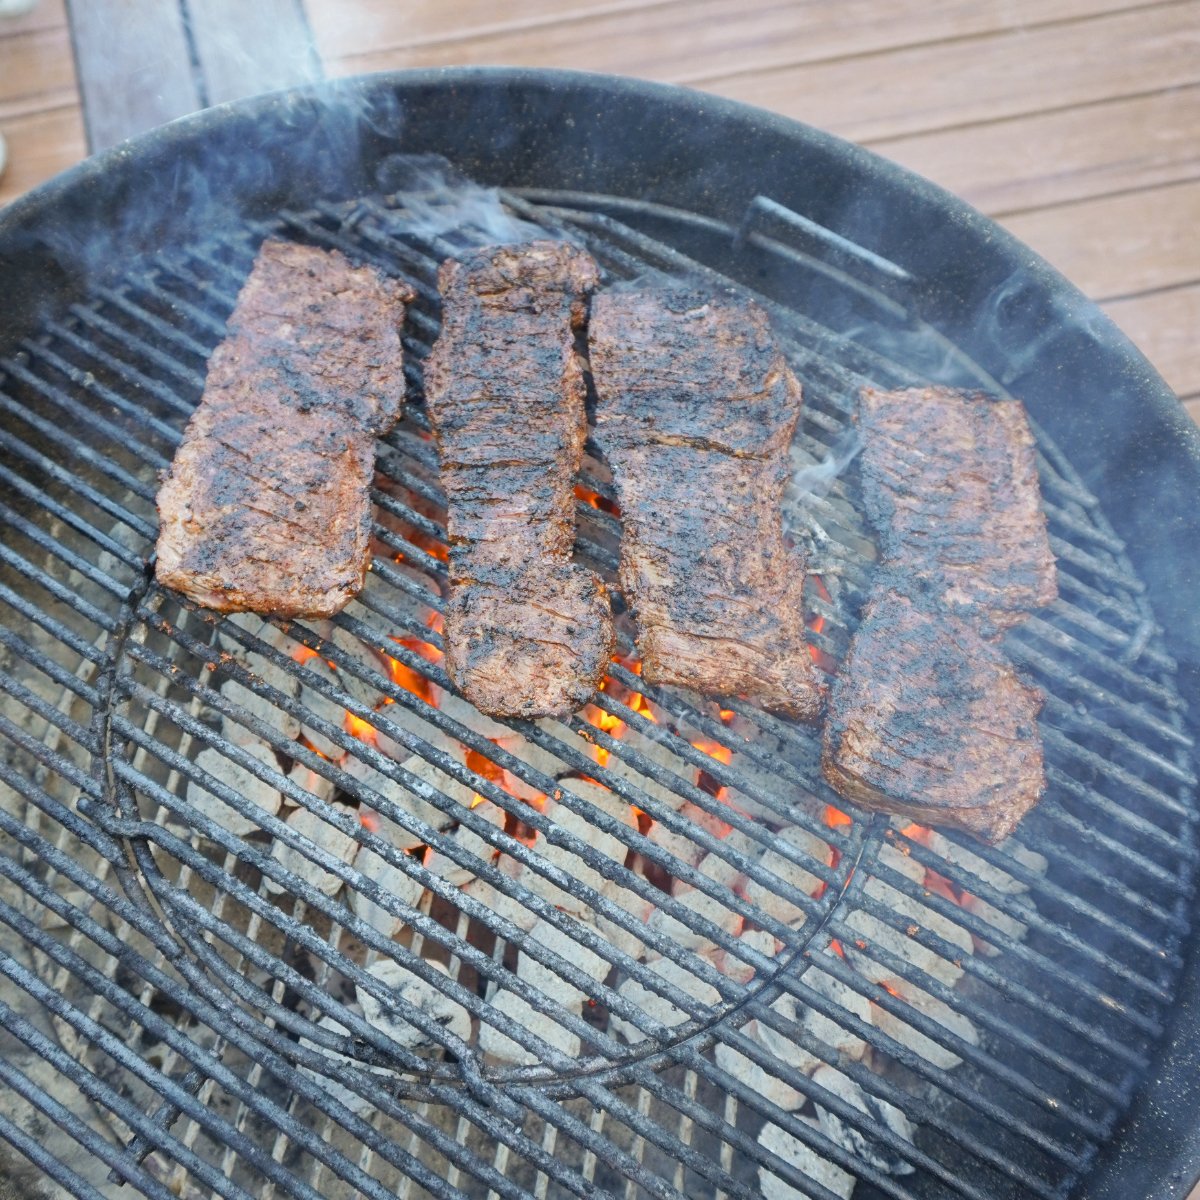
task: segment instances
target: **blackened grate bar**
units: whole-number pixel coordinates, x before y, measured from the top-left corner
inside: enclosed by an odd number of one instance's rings
[[[642,682],[626,629],[604,690],[569,722],[487,722],[454,697],[439,659],[445,540],[436,456],[420,403],[420,363],[437,333],[436,265],[475,233],[414,237],[402,196],[329,206],[177,251],[147,271],[95,291],[0,361],[2,572],[0,731],[8,742],[0,826],[21,850],[0,864],[26,908],[0,900],[0,922],[34,956],[35,971],[0,963],[34,1009],[57,1014],[62,1045],[35,1030],[18,1005],[0,1010],[0,1023],[103,1114],[89,1126],[27,1079],[11,1086],[81,1150],[147,1195],[462,1195],[839,1196],[849,1175],[882,1196],[1063,1196],[1126,1106],[1172,994],[1195,860],[1194,776],[1169,657],[1119,541],[1058,450],[1042,437],[1039,463],[1064,598],[1012,637],[1012,651],[1049,694],[1043,722],[1052,792],[1009,845],[996,849],[851,812],[819,780],[817,736],[734,700],[724,707]],[[331,622],[278,624],[215,618],[152,585],[154,471],[169,462],[259,238],[275,230],[370,261],[418,288],[405,343],[415,405],[380,447],[374,568],[362,597]],[[859,385],[919,380],[896,339],[850,341],[779,298],[761,295],[806,386],[797,460],[820,460],[843,431]],[[643,217],[727,245],[735,232],[693,216],[597,197],[533,193],[504,198],[517,214],[586,241],[613,280],[659,269],[730,281],[635,226]],[[871,574],[873,554],[851,474],[807,504],[811,635],[826,670],[840,659]],[[602,462],[590,460],[580,478],[580,555],[612,576],[619,526]],[[813,270],[781,243],[752,231],[742,241],[748,279],[757,257]],[[98,1182],[62,1159],[58,1177],[82,1196]],[[944,357],[971,382],[995,387],[950,346]],[[892,299],[870,312],[883,325],[897,316]]]

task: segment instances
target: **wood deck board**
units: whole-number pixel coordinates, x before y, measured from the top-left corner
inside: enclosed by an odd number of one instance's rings
[[[874,0],[809,0],[804,5],[780,0],[678,0],[593,11],[584,6],[543,12],[539,2],[520,4],[524,24],[496,28],[492,9],[477,14],[483,25],[473,26],[474,5],[465,1],[427,11],[407,5],[371,10],[371,38],[353,43],[353,29],[331,18],[332,6],[319,0],[310,3],[318,44],[333,73],[344,74],[402,67],[500,63],[616,72],[668,82],[688,83],[725,76],[734,68],[740,76],[1009,29],[1024,28],[1128,7],[1128,0],[1012,0],[1008,3],[972,3],[956,0],[893,0],[885,6]]]
[[[248,7],[237,0],[189,0],[192,47],[186,46],[179,0],[69,0],[76,19],[69,28],[67,0],[42,0],[29,14],[0,24],[0,130],[9,140],[11,165],[0,183],[0,204],[78,160],[86,151],[74,58],[87,68],[84,91],[92,127],[94,145],[192,108],[202,99],[219,100],[327,73],[495,62],[605,70],[695,85],[792,115],[862,143],[946,187],[997,218],[1102,303],[1182,395],[1200,397],[1200,351],[1194,347],[1200,280],[1200,150],[1200,0],[778,0],[515,0],[502,6],[486,0],[281,0]],[[123,43],[138,68],[114,91],[90,66]],[[171,36],[128,37],[130,13],[150,10]],[[182,65],[186,52],[198,55],[195,71]],[[110,118],[124,105],[123,124]]]
[[[703,82],[707,90],[791,116],[859,142],[1041,112],[1200,81],[1200,22],[1191,0],[1028,29],[1016,28],[970,39],[942,41],[875,54],[749,74],[731,74]]]
[[[1000,217],[1079,200],[1200,178],[1200,84],[1134,97],[904,137],[866,142],[868,147],[947,188],[990,215]]]

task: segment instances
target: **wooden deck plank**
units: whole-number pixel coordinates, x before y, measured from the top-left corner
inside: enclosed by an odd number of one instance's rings
[[[1129,0],[989,0],[983,3],[943,0],[812,0],[802,4],[765,0],[689,0],[605,9],[547,7],[542,0],[525,0],[505,6],[505,24],[496,25],[494,7],[478,7],[470,0],[436,6],[358,4],[353,10],[370,31],[344,19],[345,6],[334,0],[307,0],[318,45],[334,75],[404,67],[491,64],[561,67],[613,72],[670,82],[685,82],[729,74],[732,64],[741,74],[893,49],[904,46],[1033,25],[1127,7]]]
[[[179,5],[161,0],[121,0],[119,13],[110,3],[99,3],[95,0],[68,0],[89,144],[94,153],[134,135],[196,110],[201,103]]]
[[[239,0],[188,0],[188,14],[207,102],[211,105],[321,79],[322,71],[304,12],[298,0],[255,0],[254,4]]]
[[[1200,84],[1129,99],[1106,100],[1093,105],[869,143],[869,147],[947,188],[990,215],[1008,215],[1049,205],[1200,178]]]
[[[1200,282],[1141,296],[1107,302],[1102,308],[1142,350],[1179,396],[1200,398],[1200,356],[1197,352],[1197,340],[1200,335]]]
[[[8,145],[8,168],[0,178],[0,207],[56,174],[79,162],[88,153],[81,109],[77,102],[57,108],[5,119],[1,128]]]
[[[69,29],[64,25],[13,32],[0,23],[0,120],[70,104],[76,95]]]
[[[1101,302],[1200,281],[1200,180],[1165,187],[1106,197],[1016,215],[1002,222],[1012,233],[1048,259],[1087,295]]]
[[[55,28],[65,28],[68,24],[64,0],[40,0],[32,9],[18,17],[5,18],[0,24],[0,37],[10,36],[22,33]]]
[[[1014,29],[977,38],[943,42],[777,70],[733,74],[703,81],[706,90],[776,111],[861,142],[1068,107],[1200,82],[1200,7],[1191,0],[1181,1],[1027,30]]]

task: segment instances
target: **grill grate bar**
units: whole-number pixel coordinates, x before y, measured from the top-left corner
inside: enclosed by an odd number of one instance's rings
[[[95,410],[71,398],[63,389],[29,370],[13,358],[0,358],[0,367],[12,378],[20,381],[77,421],[106,437],[111,445],[122,446],[156,469],[162,469],[169,465],[170,459],[103,417],[99,416]]]
[[[126,526],[148,539],[154,537],[154,530],[152,526],[106,495],[98,491],[74,474],[4,430],[0,430],[0,445],[48,478],[67,487],[83,500],[110,515]],[[5,399],[0,392],[0,404]]]
[[[109,907],[120,914],[136,928],[161,946],[164,941],[171,946],[162,931],[133,910],[128,903],[109,890],[30,830],[23,828],[0,810],[0,821],[9,833],[14,835],[74,881],[99,898]],[[158,988],[186,1008],[193,1009],[198,1007],[198,1014],[207,1014],[207,1023],[214,1027],[224,1026],[211,1002],[225,1003],[227,998],[201,975],[197,976],[194,972],[187,974],[191,990],[175,982],[156,970],[130,948],[125,948],[119,953],[142,973],[151,979]],[[249,1038],[244,1034],[230,1033],[231,1039],[253,1056],[267,1053],[264,1047],[265,1041],[280,1047],[291,1047],[290,1043],[268,1030],[265,1037]],[[409,1124],[408,1110],[390,1099],[386,1094],[379,1096],[377,1082],[373,1079],[365,1085],[366,1091],[383,1111]],[[448,1154],[454,1153],[465,1154],[465,1150],[454,1148],[454,1144],[434,1127],[426,1125],[421,1130],[421,1135]],[[76,911],[73,906],[43,888],[39,894],[40,901],[56,911]],[[489,1122],[495,1123],[495,1118],[476,1108],[473,1101],[465,1101],[466,1110],[476,1112],[476,1122],[486,1129]],[[235,991],[253,991],[253,985],[237,976],[226,974],[225,979],[227,983],[237,982],[240,986]],[[275,1074],[286,1073],[290,1070],[279,1057],[266,1059]],[[505,1195],[519,1195],[501,1178],[489,1177],[491,1184],[500,1188]],[[464,1103],[456,1093],[448,1093],[443,1088],[434,1090],[443,1103],[447,1101]],[[339,1064],[339,1080],[354,1082],[362,1078],[361,1073],[346,1072]],[[289,986],[311,986],[306,979],[294,973],[288,980]],[[43,797],[50,808],[59,810],[55,815],[62,820],[63,810],[47,797]],[[251,942],[255,960],[262,960],[265,953]],[[314,1041],[326,1034],[314,1027],[312,1031]],[[562,1170],[555,1170],[555,1177],[562,1183],[566,1178]],[[318,1087],[313,1094],[306,1094],[310,1100],[324,1094]],[[373,1027],[364,1025],[359,1017],[359,1023],[366,1032],[370,1036]],[[201,908],[199,910],[212,924],[211,914]],[[386,1157],[391,1153],[384,1145],[379,1151]],[[490,1096],[491,1103],[502,1109],[495,1096]],[[190,897],[185,897],[185,902],[196,907]],[[180,968],[185,964],[176,958],[175,965]],[[318,1065],[309,1054],[309,1065]],[[238,1028],[242,1029],[244,1022],[238,1021]],[[577,1187],[570,1188],[583,1194]],[[239,1016],[236,1009],[231,1015]],[[303,1060],[304,1054],[296,1054]],[[467,1167],[477,1174],[473,1167]]]
[[[20,1096],[100,1161],[114,1164],[114,1170],[120,1170],[125,1180],[134,1184],[151,1200],[175,1200],[172,1194],[144,1170],[119,1161],[119,1150],[89,1127],[76,1115],[46,1093],[21,1072],[0,1058],[0,1078],[14,1094]],[[51,1179],[68,1189],[70,1195],[87,1200],[105,1200],[104,1196],[37,1140],[27,1134],[5,1116],[0,1113],[0,1136],[11,1143]],[[12,1011],[0,1000],[0,1026],[5,1027]],[[50,1062],[61,1062],[62,1051],[54,1057],[43,1055]]]

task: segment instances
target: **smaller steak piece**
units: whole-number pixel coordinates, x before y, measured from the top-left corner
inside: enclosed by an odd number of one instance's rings
[[[596,574],[571,562],[575,533],[573,489],[586,435],[585,384],[573,337],[584,320],[586,296],[598,281],[598,268],[587,253],[562,242],[536,241],[482,248],[442,265],[438,279],[443,301],[443,330],[425,365],[425,391],[440,454],[440,478],[447,497],[451,587],[445,611],[446,665],[452,680],[476,707],[492,716],[566,716],[586,703],[604,678],[613,650],[613,626],[607,591]]]
[[[934,387],[887,392],[864,389],[860,401],[860,421],[864,442],[861,462],[864,502],[869,516],[880,535],[883,565],[905,574],[932,597],[963,615],[978,615],[997,632],[1011,627],[1057,597],[1056,571],[1040,497],[1032,433],[1022,404],[944,388]]]
[[[597,391],[596,438],[614,473],[624,526],[620,583],[637,620],[644,677],[651,682],[679,685],[715,696],[744,695],[767,708],[803,719],[816,718],[822,695],[806,640],[803,598],[804,562],[784,541],[781,504],[790,471],[789,446],[801,407],[801,388],[773,339],[763,310],[743,299],[682,286],[637,287],[600,294],[593,302],[590,335],[591,363]]]
[[[334,615],[361,590],[369,562],[371,515],[369,488],[374,471],[375,439],[398,419],[405,395],[399,332],[412,292],[368,267],[355,267],[339,252],[268,240],[263,244],[227,323],[227,336],[210,357],[204,391],[157,497],[160,520],[156,571],[159,582],[212,609],[308,617]]]
[[[838,793],[866,808],[907,815],[918,821],[959,827],[992,844],[1006,838],[1040,798],[1045,786],[1042,746],[1037,724],[1043,696],[1018,678],[999,648],[979,634],[973,623],[936,606],[919,606],[882,583],[868,606],[831,694],[823,746],[822,773]]]

